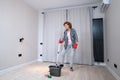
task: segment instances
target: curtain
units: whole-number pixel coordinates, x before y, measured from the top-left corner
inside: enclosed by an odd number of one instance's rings
[[[76,8],[65,10],[58,10],[45,12],[44,30],[44,39],[43,56],[43,61],[46,61],[55,62],[56,58],[58,42],[59,38],[64,35],[62,35],[64,31],[65,30],[63,24],[65,20],[66,22],[66,18],[72,23],[73,27],[77,32],[79,40],[79,46],[75,55],[75,58],[74,63],[81,64],[87,64],[91,65],[92,63],[93,56],[92,55],[92,37],[91,30],[92,18],[91,14],[92,14],[91,8],[86,7],[82,7],[80,8]],[[68,51],[67,55],[66,53],[65,62],[68,63],[69,63],[70,59],[70,54],[69,56],[70,51]],[[67,15],[66,13],[67,10]],[[61,59],[60,57],[59,60]]]
[[[92,31],[91,27],[92,29],[91,23],[92,25],[92,17],[91,12],[92,8],[86,7],[80,7],[82,8],[70,9],[68,11],[68,20],[72,23],[73,27],[77,32],[79,40],[79,46],[76,53],[75,59],[75,63],[82,64],[87,64],[91,65],[92,63],[92,57],[93,59],[92,53],[93,55],[92,50],[92,38],[91,29]],[[68,54],[67,56],[69,56]]]
[[[44,17],[45,15],[44,20],[44,33],[43,44],[44,42],[43,47],[43,61],[48,61],[55,62],[56,60],[57,50],[58,42],[59,38],[63,36],[64,28],[63,24],[66,19],[66,11],[64,10],[59,10],[55,11],[57,10],[53,11],[55,10],[51,11],[45,12]]]

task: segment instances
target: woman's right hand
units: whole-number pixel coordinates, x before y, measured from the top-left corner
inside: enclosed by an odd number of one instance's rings
[[[60,41],[57,43],[61,44],[65,41],[61,40],[58,40]]]

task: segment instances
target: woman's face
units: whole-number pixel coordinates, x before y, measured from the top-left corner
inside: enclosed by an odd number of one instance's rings
[[[68,24],[65,24],[64,26],[66,30],[70,29]]]

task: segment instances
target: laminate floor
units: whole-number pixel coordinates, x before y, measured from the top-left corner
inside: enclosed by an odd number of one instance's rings
[[[49,70],[48,66],[50,65],[54,65],[54,63],[42,62],[36,62],[25,66],[18,69],[16,69],[7,73],[5,73],[1,75],[0,76],[0,80],[116,80],[112,75],[105,67],[100,66],[96,66],[80,65],[76,65],[74,66],[74,70],[72,73],[69,69],[69,64],[65,64],[64,68],[62,68],[61,77],[53,77],[52,75],[52,78],[48,78],[43,75],[45,74],[49,74]]]

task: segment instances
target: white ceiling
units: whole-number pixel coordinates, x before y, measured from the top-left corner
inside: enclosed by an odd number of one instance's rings
[[[43,9],[55,8],[69,6],[73,6],[83,4],[89,4],[93,3],[97,3],[101,0],[24,0],[25,2],[34,8],[38,10]]]

